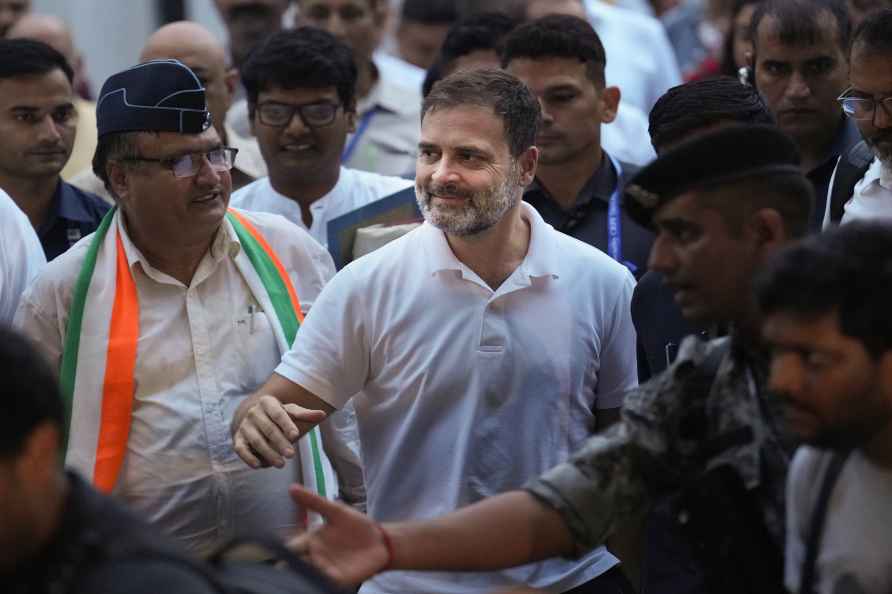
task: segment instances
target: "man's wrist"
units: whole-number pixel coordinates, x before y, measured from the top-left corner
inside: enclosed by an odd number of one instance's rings
[[[375,522],[374,525],[378,532],[385,547],[387,554],[387,559],[381,571],[386,571],[393,568],[395,561],[395,550],[391,536],[389,533],[381,523]]]

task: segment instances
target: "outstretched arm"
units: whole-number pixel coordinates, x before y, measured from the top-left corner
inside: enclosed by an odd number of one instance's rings
[[[575,550],[571,534],[558,513],[525,491],[513,491],[487,499],[438,518],[428,520],[380,524],[344,505],[326,500],[295,484],[290,491],[297,503],[322,515],[327,520],[323,526],[292,541],[291,549],[305,557],[336,581],[344,585],[355,585],[384,570],[486,571],[515,566],[555,556],[572,554]]]

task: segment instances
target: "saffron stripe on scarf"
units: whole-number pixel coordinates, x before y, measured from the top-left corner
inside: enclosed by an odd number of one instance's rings
[[[268,287],[267,280],[273,281],[274,284],[283,286],[290,302],[291,310],[296,316],[297,323],[290,338],[287,334],[289,344],[293,343],[299,324],[303,322],[303,316],[296,291],[283,265],[266,240],[248,220],[239,213],[230,208],[229,213],[231,223],[237,221],[251,239],[256,242],[264,255],[269,259],[269,263],[257,262],[250,249],[247,251],[248,255],[264,282]],[[246,235],[239,226],[234,224],[235,229],[241,240]],[[274,299],[272,300],[279,315],[279,307]],[[273,265],[274,271],[269,269],[269,264]],[[270,290],[271,299],[274,296]],[[268,276],[264,278],[264,271]],[[284,323],[284,318],[280,318]]]
[[[137,290],[130,270],[120,233],[116,239],[117,250],[116,267],[116,290],[111,316],[103,391],[101,417],[94,476],[94,485],[102,492],[109,493],[113,490],[125,456],[131,421],[132,404],[134,392],[134,379],[139,333],[139,306]]]
[[[64,435],[62,440],[63,458],[69,447],[69,436],[72,417],[74,392],[77,370],[81,330],[87,295],[96,265],[99,249],[114,217],[117,207],[112,207],[102,220],[95,233],[87,252],[84,263],[78,277],[73,290],[71,307],[67,326],[60,369],[60,384],[63,400],[65,418],[63,426]]]

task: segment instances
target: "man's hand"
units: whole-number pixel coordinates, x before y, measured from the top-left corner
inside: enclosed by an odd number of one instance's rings
[[[263,395],[253,403],[247,403],[247,408],[237,417],[238,421],[233,426],[233,440],[235,452],[250,466],[255,469],[270,465],[280,468],[284,467],[285,459],[295,457],[294,443],[302,435],[296,423],[300,422],[312,425],[319,423],[327,416],[324,411],[307,409],[294,404],[282,404],[275,396]]]
[[[346,505],[325,499],[298,485],[292,485],[289,490],[293,500],[307,510],[319,513],[325,520],[325,524],[292,540],[288,545],[291,550],[313,564],[335,582],[343,586],[356,586],[370,577],[384,570],[392,558],[383,529],[367,516]]]

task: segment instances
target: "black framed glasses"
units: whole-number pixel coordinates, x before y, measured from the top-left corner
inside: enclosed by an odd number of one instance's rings
[[[848,96],[852,89],[850,88],[843,93],[837,100],[840,104],[846,116],[859,121],[873,121],[875,117],[877,106],[882,106],[888,116],[892,119],[892,96],[887,97],[880,100],[868,97]]]
[[[299,105],[274,102],[265,102],[257,105],[256,109],[260,122],[265,125],[273,127],[283,127],[288,125],[296,112],[305,126],[312,128],[324,127],[333,124],[340,104],[324,101]]]
[[[229,171],[233,168],[238,149],[230,147],[222,147],[203,153],[193,153],[174,157],[158,159],[142,157],[130,157],[121,160],[126,161],[159,163],[162,167],[171,171],[175,177],[180,178],[192,177],[197,174],[206,160],[214,171],[219,172]]]

